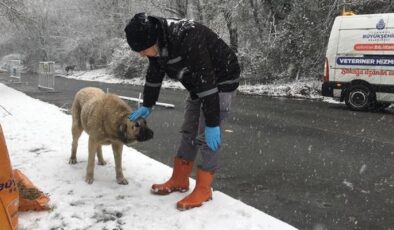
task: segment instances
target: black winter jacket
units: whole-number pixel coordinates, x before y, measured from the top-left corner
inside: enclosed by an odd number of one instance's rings
[[[144,88],[143,105],[147,107],[153,106],[158,99],[161,85],[165,73],[169,78],[179,80],[190,93],[192,99],[200,98],[202,102],[202,108],[205,118],[207,126],[214,127],[219,125],[219,121],[220,109],[218,92],[230,92],[236,90],[239,84],[240,70],[236,54],[230,48],[230,47],[211,30],[207,27],[199,23],[184,19],[167,19],[156,17],[149,18],[156,23],[159,32],[158,45],[159,43],[160,56],[156,57],[149,57],[149,65]]]

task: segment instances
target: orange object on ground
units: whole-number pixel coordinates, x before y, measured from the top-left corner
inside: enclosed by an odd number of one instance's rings
[[[2,230],[13,230],[17,229],[18,221],[18,207],[19,197],[17,188],[13,176],[12,169],[5,140],[3,132],[1,125],[0,126],[0,226]]]
[[[196,185],[192,193],[187,196],[183,199],[177,202],[177,209],[181,210],[182,211],[201,206],[203,203],[212,199],[212,190],[211,185],[213,180],[213,176],[214,176],[213,172],[203,170],[199,168],[197,172]]]
[[[39,211],[48,210],[50,209],[48,205],[49,199],[49,197],[39,190],[20,170],[16,169],[15,168],[14,173],[15,182],[18,188],[19,192],[19,211]]]
[[[162,184],[154,184],[151,189],[152,193],[160,195],[165,195],[169,194],[174,191],[185,192],[189,190],[189,177],[192,171],[193,167],[193,161],[189,161],[176,157],[174,160],[173,172],[171,177],[169,180]]]

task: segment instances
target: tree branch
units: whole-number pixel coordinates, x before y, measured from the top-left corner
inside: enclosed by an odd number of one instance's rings
[[[30,18],[26,16],[25,17],[25,13],[21,11],[14,8],[14,7],[7,4],[3,1],[0,1],[0,9],[3,8],[6,12],[5,11],[5,16],[12,22],[13,17],[14,17],[20,20],[24,19],[29,21],[32,22],[37,23],[37,22]]]

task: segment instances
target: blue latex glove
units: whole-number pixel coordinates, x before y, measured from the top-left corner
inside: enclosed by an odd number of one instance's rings
[[[214,127],[205,127],[205,140],[207,144],[210,149],[216,152],[218,150],[220,143],[221,145],[221,140],[220,127],[218,126]]]
[[[142,117],[145,119],[149,116],[152,110],[152,108],[146,107],[144,106],[142,106],[135,111],[131,113],[128,117],[129,120],[134,121],[138,120],[141,116]]]

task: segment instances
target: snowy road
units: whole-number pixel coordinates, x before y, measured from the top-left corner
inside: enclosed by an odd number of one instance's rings
[[[394,191],[394,112],[376,113],[360,113],[349,111],[341,104],[330,104],[317,101],[296,100],[262,97],[238,96],[235,101],[233,111],[224,134],[224,141],[221,170],[217,173],[214,187],[300,229],[386,229],[394,229],[394,199],[392,195]],[[179,136],[178,131],[182,121],[185,92],[172,90],[162,90],[160,101],[175,104],[175,109],[156,108],[148,121],[155,132],[155,139],[147,144],[138,144],[136,148],[148,156],[170,165],[171,157],[176,151]],[[57,78],[57,92],[49,93],[37,91],[36,87],[25,84],[12,84],[11,86],[31,96],[68,108],[76,91],[85,86],[96,86],[121,95],[137,97],[141,88],[122,85],[86,82],[61,78]],[[25,78],[29,82],[35,82],[35,77]]]

